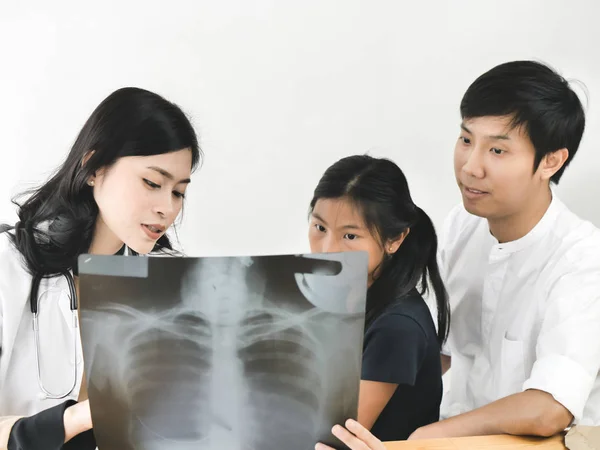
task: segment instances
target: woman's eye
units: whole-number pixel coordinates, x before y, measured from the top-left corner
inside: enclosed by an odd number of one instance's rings
[[[147,179],[144,179],[144,182],[149,186],[152,188],[157,189],[155,188],[160,188],[160,185],[157,184]]]
[[[352,234],[346,234],[344,237],[349,240],[351,240],[351,241],[356,239],[357,237],[356,235]]]
[[[325,227],[323,227],[323,226],[319,224],[315,224],[315,227],[318,231],[322,232],[326,232]]]
[[[468,144],[467,145],[471,143],[471,140],[469,138],[462,136],[459,138],[464,144]]]
[[[175,191],[173,191],[173,195],[178,198],[183,199],[185,196],[185,194],[181,192]]]
[[[503,150],[496,148],[492,148],[491,151],[498,155],[500,155],[504,153],[504,150]]]

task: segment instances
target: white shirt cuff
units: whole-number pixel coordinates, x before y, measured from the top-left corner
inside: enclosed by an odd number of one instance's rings
[[[594,384],[595,377],[591,375],[579,364],[566,356],[560,355],[548,355],[536,361],[533,367],[530,378],[523,384],[523,390],[536,389],[549,393],[573,415],[576,422],[580,421],[587,401]]]

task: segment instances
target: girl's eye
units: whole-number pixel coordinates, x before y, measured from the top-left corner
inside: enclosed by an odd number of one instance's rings
[[[181,192],[175,191],[173,191],[173,195],[177,198],[183,199],[185,196],[185,194]]]
[[[319,224],[315,224],[315,228],[319,231],[321,232],[325,232],[326,231],[324,227],[323,226]]]
[[[459,138],[464,144],[468,144],[467,145],[471,143],[471,140],[469,138],[462,136]]]
[[[352,241],[353,239],[354,241],[357,237],[356,235],[352,234],[347,234],[343,237],[345,238]]]
[[[503,150],[496,148],[492,148],[491,151],[495,153],[494,154],[500,155],[504,153],[504,150]]]
[[[147,179],[144,179],[144,182],[149,186],[152,188],[157,189],[155,188],[160,188],[160,185],[157,184]]]

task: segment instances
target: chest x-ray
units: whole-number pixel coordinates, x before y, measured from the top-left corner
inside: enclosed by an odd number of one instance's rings
[[[82,255],[79,261],[81,326],[86,374],[95,433],[100,450],[225,450],[309,450],[318,440],[338,448],[345,448],[330,432],[332,426],[356,415],[361,364],[367,279],[367,255],[363,251],[333,254],[246,257],[156,258]]]

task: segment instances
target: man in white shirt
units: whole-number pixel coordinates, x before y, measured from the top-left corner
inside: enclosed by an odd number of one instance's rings
[[[450,335],[441,355],[444,372],[452,366],[450,389],[443,402],[440,421],[416,430],[409,439],[495,434],[551,436],[574,424],[600,426],[600,231],[568,210],[552,191],[551,184],[557,184],[577,152],[585,126],[584,112],[579,99],[562,77],[544,65],[527,60],[501,64],[482,75],[468,88],[461,102],[461,133],[455,148],[455,176],[464,201],[449,214],[441,238],[439,253],[440,266],[452,307]],[[377,450],[385,448],[372,434],[351,419],[344,427],[334,427],[334,433],[352,449]]]
[[[548,67],[534,62],[514,62],[501,65],[482,75],[469,87],[461,103],[461,133],[455,149],[455,176],[464,201],[448,215],[441,240],[439,259],[452,307],[451,330],[442,358],[445,369],[452,365],[450,389],[442,407],[442,421],[417,430],[410,438],[423,438],[488,434],[551,435],[563,430],[574,422],[600,426],[600,231],[568,210],[551,190],[551,183],[557,184],[576,153],[584,130],[585,119],[581,103],[566,81]]]

